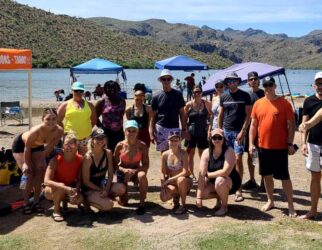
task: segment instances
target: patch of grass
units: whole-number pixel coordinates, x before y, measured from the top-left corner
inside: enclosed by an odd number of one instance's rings
[[[201,249],[321,249],[322,243],[322,227],[316,223],[303,221],[286,219],[281,221],[267,224],[241,223],[217,224],[213,232],[203,236],[198,237],[195,242],[196,248]]]
[[[4,236],[0,236],[0,248],[1,250],[21,249],[30,249],[32,245],[32,244],[31,240],[27,239],[24,237],[17,235],[2,235]]]
[[[127,230],[117,231],[105,230],[100,232],[94,231],[86,237],[81,240],[81,244],[84,249],[123,249],[121,250],[129,249],[133,250],[138,249],[142,249],[147,248],[148,244],[141,240],[140,236],[132,231]]]

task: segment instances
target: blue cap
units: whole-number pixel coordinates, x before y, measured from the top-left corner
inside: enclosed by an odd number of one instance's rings
[[[126,121],[125,125],[125,129],[131,128],[135,128],[138,129],[138,123],[134,120],[129,120],[127,121]]]
[[[85,91],[85,88],[83,83],[76,81],[78,82],[74,82],[72,85],[71,89],[74,90],[80,90]]]

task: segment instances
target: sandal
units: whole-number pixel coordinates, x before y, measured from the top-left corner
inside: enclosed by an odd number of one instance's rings
[[[177,215],[185,214],[187,211],[187,210],[185,206],[179,206],[179,207],[175,212],[176,216]]]
[[[61,214],[57,213],[54,212],[52,215],[53,220],[56,222],[61,222],[65,220],[63,216]]]
[[[41,206],[39,203],[34,203],[32,207],[33,212],[39,213],[43,213],[44,212],[44,208],[42,207]]]
[[[23,206],[23,214],[25,215],[29,215],[33,213],[33,210],[30,204],[27,204]]]
[[[242,193],[236,193],[235,198],[235,202],[241,202],[244,200],[244,196],[243,198]]]

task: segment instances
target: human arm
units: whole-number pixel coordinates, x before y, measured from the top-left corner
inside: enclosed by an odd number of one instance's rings
[[[245,117],[243,125],[236,139],[237,139],[239,145],[241,145],[243,143],[245,135],[246,135],[246,132],[250,122],[250,116],[252,108],[252,106],[250,105],[246,105],[245,108]]]
[[[258,126],[258,120],[256,118],[252,118],[251,121],[249,135],[249,147],[248,151],[251,157],[253,156],[253,151],[255,147],[254,145],[256,136],[257,136]]]
[[[107,172],[105,178],[107,181],[105,188],[106,193],[108,194],[110,193],[112,184],[114,171],[113,170],[113,156],[111,151],[110,150],[106,150],[107,156]]]
[[[199,174],[198,185],[196,195],[196,206],[200,208],[201,206],[202,208],[202,195],[204,191],[206,184],[206,176],[208,171],[209,153],[209,149],[207,149],[203,151],[200,161],[200,169]]]
[[[46,157],[50,155],[54,148],[59,142],[63,136],[64,134],[64,129],[59,126],[57,126],[57,130],[54,137],[45,147],[45,155]]]
[[[94,107],[96,112],[96,123],[97,127],[101,127],[102,125],[101,121],[99,120],[101,119],[99,119],[102,114],[102,112],[104,101],[102,98],[101,100],[100,100],[96,102]]]
[[[236,157],[234,152],[232,148],[228,148],[225,153],[225,159],[224,164],[222,169],[212,172],[208,172],[207,175],[208,179],[211,179],[219,177],[228,177],[230,174],[236,163]]]
[[[179,109],[179,113],[181,125],[182,133],[182,137],[188,140],[190,139],[189,132],[188,134],[187,127],[187,120],[184,108],[184,106]]]
[[[133,108],[129,107],[125,110],[125,115],[127,120],[130,120],[131,116],[131,109]]]
[[[293,144],[295,133],[296,128],[295,121],[294,119],[289,119],[287,120],[288,134],[288,153],[289,155],[293,155],[296,151],[294,148]]]
[[[207,127],[208,135],[209,139],[211,135],[211,133],[210,135],[212,129],[213,119],[214,119],[214,115],[212,111],[212,107],[211,102],[209,102],[205,100],[204,102],[207,110],[208,112],[208,129]]]
[[[149,168],[149,158],[148,149],[146,145],[144,143],[140,142],[139,146],[140,146],[142,153],[142,164],[143,165],[139,166],[138,171],[144,171],[146,174]]]
[[[58,107],[57,113],[58,119],[57,121],[58,125],[62,127],[63,129],[64,127],[63,121],[65,117],[66,109],[68,102],[68,101],[64,102]]]
[[[322,108],[320,108],[315,114],[312,118],[306,121],[302,121],[302,124],[300,126],[300,130],[302,131],[306,130],[307,131],[311,128],[318,124],[318,123],[322,121]]]
[[[308,153],[307,144],[306,145],[308,135],[308,131],[307,129],[303,129],[302,131],[301,129],[301,151],[304,156],[307,156]],[[301,127],[302,125],[303,124],[304,124],[309,120],[309,116],[307,115],[303,115],[302,118],[302,122]]]
[[[91,102],[88,102],[88,104],[91,110],[91,117],[90,117],[92,129],[97,123],[98,118],[97,120],[96,110],[94,106]]]
[[[155,143],[155,139],[156,127],[156,112],[155,110],[151,110],[151,117],[149,129],[150,139],[153,144]]]
[[[223,106],[219,105],[218,110],[218,126],[221,130],[223,127],[223,122],[224,110]]]

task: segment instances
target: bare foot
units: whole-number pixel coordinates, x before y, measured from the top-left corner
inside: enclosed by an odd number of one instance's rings
[[[219,210],[218,210],[213,214],[216,216],[223,216],[227,213],[228,209],[227,207],[221,206]]]
[[[289,207],[289,212],[288,216],[292,218],[298,217],[297,216],[297,214],[294,208],[293,207]]]
[[[240,202],[244,200],[244,198],[241,191],[237,191],[235,194],[235,202]]]
[[[309,212],[307,213],[306,214],[299,217],[300,219],[311,220],[315,220],[317,215],[316,213]]]
[[[274,208],[274,202],[270,201],[268,201],[261,209],[261,211],[265,212],[270,210]]]

